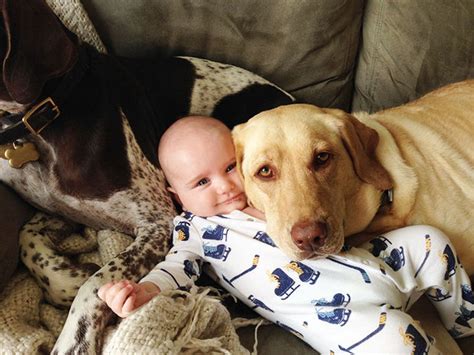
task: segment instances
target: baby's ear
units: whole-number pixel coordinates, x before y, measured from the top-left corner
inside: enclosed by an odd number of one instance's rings
[[[182,206],[181,200],[180,200],[178,195],[175,190],[175,189],[168,185],[166,189],[171,193],[173,201],[174,200],[180,206]]]

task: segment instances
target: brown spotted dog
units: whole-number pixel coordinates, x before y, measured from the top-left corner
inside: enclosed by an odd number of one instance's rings
[[[158,164],[156,148],[162,132],[179,117],[191,114],[210,115],[220,119],[230,127],[243,122],[260,111],[292,102],[292,97],[263,79],[242,69],[201,59],[182,57],[151,60],[125,59],[104,55],[78,40],[76,36],[65,29],[43,0],[3,0],[0,5],[3,21],[0,27],[0,52],[3,68],[0,84],[0,109],[11,113],[0,120],[0,180],[13,188],[32,204],[42,210],[96,228],[117,230],[135,236],[134,242],[111,262],[93,274],[79,290],[72,304],[68,318],[54,349],[53,353],[99,353],[101,348],[101,334],[110,314],[96,293],[99,286],[113,279],[124,278],[138,280],[167,253],[171,219],[175,213]]]

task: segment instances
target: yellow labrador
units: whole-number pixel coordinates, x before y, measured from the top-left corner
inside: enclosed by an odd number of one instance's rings
[[[304,104],[293,104],[260,113],[247,123],[237,126],[233,132],[237,154],[237,163],[251,204],[265,212],[268,224],[268,232],[280,248],[297,259],[336,253],[343,247],[344,237],[363,232],[373,234],[412,224],[428,224],[440,228],[451,238],[467,271],[472,275],[474,271],[474,127],[474,79],[444,87],[408,104],[371,115],[361,114],[352,115],[336,109],[326,109]]]

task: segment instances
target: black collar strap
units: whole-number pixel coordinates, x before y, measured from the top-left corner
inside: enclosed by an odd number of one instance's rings
[[[13,124],[4,130],[0,131],[0,144],[12,143],[18,139],[22,138],[31,133],[37,135],[55,119],[59,116],[60,112],[59,108],[56,105],[51,97],[49,97],[36,105],[24,114],[9,115],[2,118],[2,119],[12,122]]]
[[[37,135],[60,115],[60,107],[66,100],[69,94],[82,79],[89,67],[89,58],[86,47],[80,47],[78,60],[71,70],[63,77],[53,94],[34,106],[24,114],[14,114],[5,116],[0,118],[3,121],[12,123],[5,129],[0,131],[0,145],[4,144],[11,143],[30,134]]]

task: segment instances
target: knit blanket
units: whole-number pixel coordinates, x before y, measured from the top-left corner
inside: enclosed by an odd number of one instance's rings
[[[69,305],[78,289],[94,270],[91,266],[102,266],[133,241],[129,236],[108,230],[98,231],[86,227],[78,232],[75,227],[61,219],[38,213],[25,225],[20,233],[20,241],[21,251],[34,245],[35,254],[27,259],[23,255],[22,260],[28,268],[22,267],[14,276],[7,287],[0,295],[0,348],[2,353],[17,354],[50,353],[66,319]],[[209,288],[196,288],[188,292],[176,290],[161,293],[128,317],[108,326],[104,334],[103,354],[165,354],[198,353],[249,354],[247,350],[242,347],[227,309],[220,302],[218,298],[209,296]],[[49,261],[37,263],[31,261],[35,259]],[[78,272],[82,267],[89,272]]]

